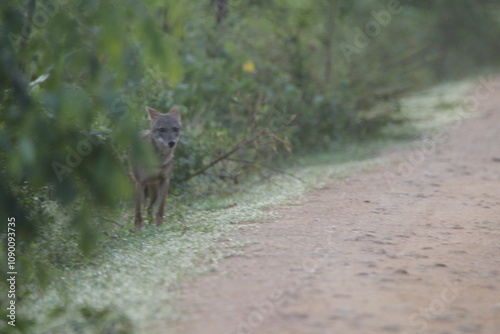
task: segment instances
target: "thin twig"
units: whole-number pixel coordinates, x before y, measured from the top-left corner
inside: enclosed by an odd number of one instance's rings
[[[121,228],[123,228],[123,225],[111,219],[104,217],[100,215],[97,215],[98,218],[103,220],[106,221],[110,222],[120,227]]]
[[[23,48],[26,48],[29,40],[31,36],[32,28],[31,23],[33,22],[33,18],[36,8],[36,0],[30,0],[27,5],[27,10],[26,19],[23,24],[26,24],[26,32],[22,37],[20,46]]]

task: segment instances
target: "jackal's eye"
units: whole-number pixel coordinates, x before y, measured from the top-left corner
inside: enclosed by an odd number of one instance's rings
[[[158,128],[158,131],[162,133],[166,131],[167,130],[163,127],[159,127],[161,128]]]
[[[172,129],[174,133],[178,133],[180,130],[181,129],[177,127],[173,127]]]

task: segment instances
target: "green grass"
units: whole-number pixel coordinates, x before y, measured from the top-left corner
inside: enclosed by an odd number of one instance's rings
[[[376,155],[389,149],[408,147],[415,144],[415,140],[447,126],[466,91],[471,89],[473,82],[469,81],[440,85],[402,100],[403,114],[410,121],[403,124],[387,126],[384,136],[368,141],[333,146],[329,152],[294,159],[294,166],[288,168],[285,174],[277,175],[266,181],[249,181],[236,192],[229,195],[210,196],[192,203],[172,202],[169,222],[160,228],[149,226],[139,233],[135,234],[123,229],[102,248],[91,263],[76,268],[63,270],[61,276],[55,277],[45,290],[34,288],[30,295],[19,303],[18,319],[30,319],[34,322],[26,332],[38,333],[151,333],[165,331],[158,329],[179,316],[176,304],[180,284],[188,278],[209,272],[217,262],[228,256],[243,252],[242,245],[231,238],[243,224],[256,223],[273,215],[272,211],[264,209],[295,200],[297,196],[337,179],[389,162]],[[128,221],[122,224],[130,225]]]

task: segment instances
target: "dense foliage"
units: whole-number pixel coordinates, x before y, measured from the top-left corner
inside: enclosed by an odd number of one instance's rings
[[[202,191],[201,183],[222,182],[238,183],[242,175],[263,169],[280,155],[326,149],[335,141],[369,138],[387,123],[402,121],[398,114],[398,96],[433,81],[468,75],[481,67],[498,65],[500,50],[500,7],[497,1],[434,1],[260,0],[154,1],[129,0],[123,1],[3,0],[0,4],[0,218],[16,217],[23,240],[41,243],[51,237],[43,233],[70,228],[72,237],[59,245],[80,242],[83,250],[90,250],[91,242],[100,228],[98,211],[129,201],[131,188],[127,172],[126,154],[137,151],[137,132],[146,127],[145,105],[166,111],[175,104],[182,110],[185,127],[175,173],[175,186],[187,188],[199,175],[195,190]],[[64,260],[56,250],[46,250],[52,263],[64,263],[73,248],[69,247]],[[55,218],[54,211],[62,211],[64,226]]]

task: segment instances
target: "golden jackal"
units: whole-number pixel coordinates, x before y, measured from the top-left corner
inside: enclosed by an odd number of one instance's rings
[[[174,150],[179,140],[181,125],[182,127],[179,109],[173,108],[167,113],[161,113],[147,106],[147,110],[150,122],[150,128],[139,133],[141,138],[149,142],[157,159],[157,163],[152,169],[140,164],[132,165],[130,172],[135,184],[135,230],[141,229],[143,224],[142,211],[142,206],[149,198],[149,202],[147,210],[148,215],[152,220],[153,207],[157,201],[159,201],[156,216],[156,225],[159,226],[163,223],[163,215],[165,203],[173,170],[173,166]]]

